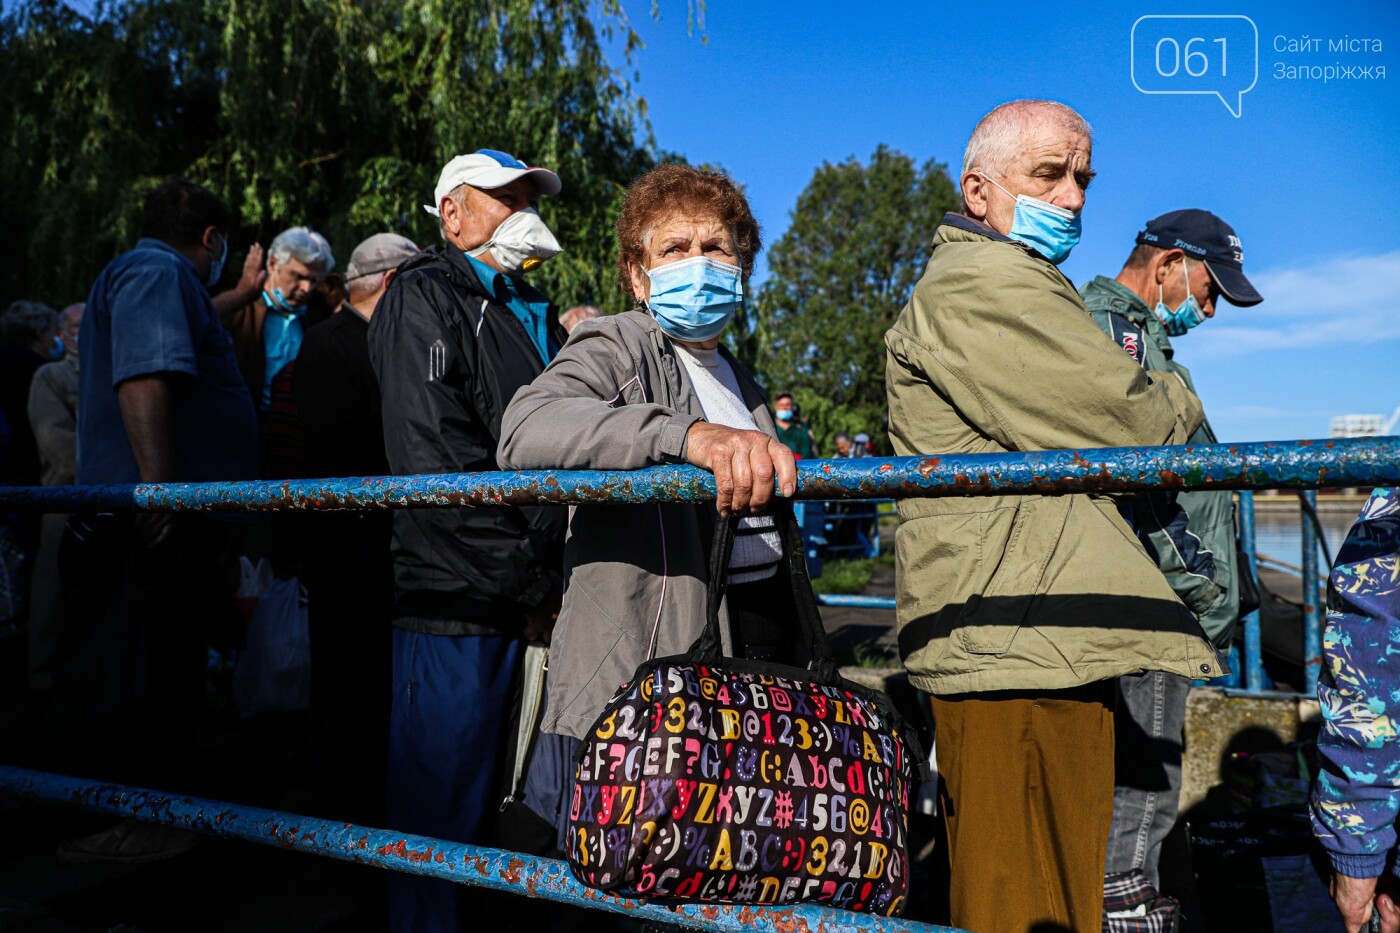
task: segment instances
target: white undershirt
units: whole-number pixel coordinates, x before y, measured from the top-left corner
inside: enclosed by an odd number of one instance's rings
[[[759,430],[754,417],[743,401],[741,388],[731,365],[716,349],[700,349],[676,343],[678,355],[690,378],[708,422],[742,430]],[[752,582],[773,577],[783,554],[781,538],[771,516],[755,516],[740,519],[730,566],[729,582],[733,584]]]

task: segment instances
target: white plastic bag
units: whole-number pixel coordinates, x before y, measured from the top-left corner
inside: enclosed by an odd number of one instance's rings
[[[309,629],[306,593],[296,578],[284,580],[273,578],[262,587],[252,614],[247,635],[247,647],[240,655],[235,669],[233,686],[234,698],[244,715],[276,711],[305,710],[309,707],[310,677]]]

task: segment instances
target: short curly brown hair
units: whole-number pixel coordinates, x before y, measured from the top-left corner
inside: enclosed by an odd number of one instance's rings
[[[617,266],[623,291],[631,294],[631,265],[643,266],[644,238],[658,223],[679,212],[696,210],[711,212],[732,231],[741,269],[746,279],[752,272],[754,259],[761,248],[760,228],[741,189],[724,173],[702,171],[679,163],[665,163],[640,176],[627,190],[616,224],[618,251]]]

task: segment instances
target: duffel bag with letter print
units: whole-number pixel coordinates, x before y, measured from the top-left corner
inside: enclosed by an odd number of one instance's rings
[[[837,674],[806,571],[800,534],[789,507],[777,515],[787,557],[779,572],[792,577],[798,625],[813,661],[808,669],[721,656],[719,613],[736,521],[719,521],[711,557],[706,629],[687,654],[645,661],[584,738],[571,801],[568,858],[574,874],[585,885],[626,897],[765,905],[815,902],[839,908],[890,915],[902,913],[910,879],[906,835],[909,800],[926,765],[916,739],[885,694],[848,682]]]

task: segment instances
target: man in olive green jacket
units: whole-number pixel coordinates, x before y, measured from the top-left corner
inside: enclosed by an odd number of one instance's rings
[[[1108,498],[1074,494],[904,500],[897,540],[897,593],[901,651],[914,684],[933,695],[941,789],[950,847],[952,922],[967,929],[1021,933],[1038,922],[1086,931],[1100,928],[1102,876],[1113,789],[1113,701],[1116,677],[1158,668],[1187,676],[1214,677],[1223,672],[1212,647]],[[936,233],[928,269],[887,337],[890,434],[897,454],[981,453],[1183,443],[1202,422],[1201,405],[1177,378],[1142,370],[1096,328],[1073,286],[1056,268],[1077,241],[1084,191],[1092,177],[1090,128],[1064,104],[1017,100],[984,116],[969,140],[961,178],[964,213],[948,215]]]
[[[1240,306],[1253,306],[1264,300],[1242,272],[1243,254],[1235,230],[1215,215],[1200,209],[1169,212],[1148,222],[1136,238],[1136,245],[1116,279],[1098,276],[1079,290],[1097,325],[1131,358],[1148,370],[1171,372],[1194,392],[1189,370],[1175,361],[1169,335],[1180,336],[1213,316],[1220,297]],[[1116,711],[1116,782],[1113,820],[1105,866],[1110,885],[1152,885],[1137,897],[1149,901],[1155,893],[1161,845],[1174,825],[1178,809],[1186,708],[1191,679],[1159,670],[1120,677],[1120,699]],[[1228,492],[1145,493],[1134,498],[1131,511],[1136,531],[1174,591],[1192,611],[1216,646],[1227,651],[1235,631],[1239,605],[1233,494]],[[1191,444],[1210,444],[1217,440],[1207,420],[1188,438]],[[1136,870],[1142,878],[1125,877]]]

